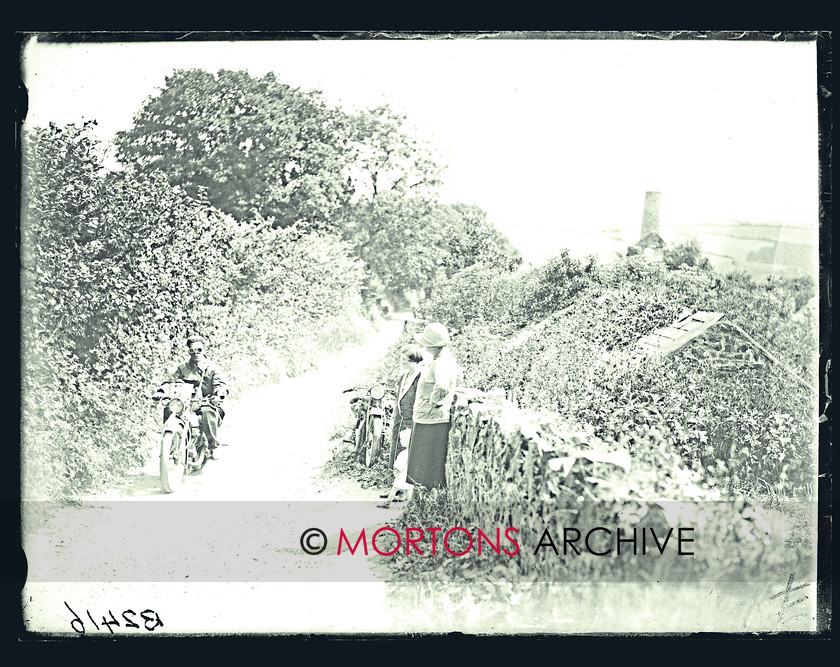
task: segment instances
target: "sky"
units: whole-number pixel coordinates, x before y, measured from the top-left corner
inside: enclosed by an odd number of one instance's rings
[[[322,91],[328,102],[349,110],[387,103],[406,113],[417,132],[437,146],[447,167],[442,192],[444,201],[474,203],[534,262],[562,246],[564,235],[588,230],[639,229],[646,190],[661,191],[662,227],[679,228],[712,221],[777,222],[816,229],[818,217],[818,152],[816,42],[520,39],[472,39],[180,42],[73,44],[28,43],[23,53],[24,79],[29,95],[28,127],[96,119],[99,137],[110,141],[116,131],[128,128],[145,99],[162,89],[164,78],[176,68],[245,69],[257,76],[273,70],[284,83]]]

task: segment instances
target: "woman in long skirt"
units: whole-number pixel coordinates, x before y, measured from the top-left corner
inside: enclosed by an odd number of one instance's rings
[[[413,492],[414,486],[406,481],[408,450],[413,423],[413,409],[420,372],[418,366],[424,359],[422,349],[415,345],[406,345],[401,348],[401,359],[404,372],[399,381],[397,396],[392,425],[389,464],[394,470],[395,478],[391,490],[379,496],[387,500],[378,507],[388,507],[392,501],[396,501],[396,495],[405,492]],[[409,499],[412,493],[408,493]]]
[[[445,463],[447,454],[450,425],[450,414],[459,368],[449,348],[449,332],[443,324],[431,323],[426,326],[422,334],[414,335],[418,344],[425,348],[429,356],[428,360],[421,366],[413,412],[414,425],[410,442],[406,476],[408,481],[418,486],[429,489],[446,486]]]
[[[400,433],[413,427],[413,410],[419,373],[419,365],[423,360],[422,349],[414,345],[404,345],[400,351],[403,373],[398,384],[397,397],[393,419],[389,458],[389,465],[393,467],[396,458],[402,448],[408,446],[401,444]]]

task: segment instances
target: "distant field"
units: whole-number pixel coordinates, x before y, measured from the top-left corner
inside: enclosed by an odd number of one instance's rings
[[[794,227],[784,227],[780,225],[740,223],[709,223],[686,228],[685,229],[695,230],[706,235],[718,235],[731,238],[748,239],[762,241],[775,242],[791,232],[799,232],[808,230]]]
[[[717,269],[724,270],[738,268],[746,270],[755,277],[774,275],[794,276],[817,275],[817,241],[816,232],[805,228],[737,223],[733,224],[709,224],[673,230],[675,237],[686,238],[692,236],[697,237],[703,251]],[[664,237],[671,230],[665,229]]]
[[[807,228],[765,224],[736,223],[711,223],[680,227],[663,225],[661,234],[666,243],[681,242],[693,236],[699,241],[703,252],[718,270],[743,269],[759,279],[769,275],[792,276],[817,275],[817,233]],[[515,230],[511,230],[511,239],[523,253],[526,260],[538,264],[567,247],[572,257],[581,258],[595,253],[601,263],[607,263],[626,253],[628,247],[639,241],[639,229],[635,224],[632,228],[557,230],[548,222],[534,230],[536,234],[518,237]]]

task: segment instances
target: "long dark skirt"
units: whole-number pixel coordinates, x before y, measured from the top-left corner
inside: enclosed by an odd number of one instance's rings
[[[422,424],[414,422],[410,443],[407,467],[407,480],[412,483],[424,486],[429,489],[446,486],[445,471],[445,464],[447,453],[450,422],[435,424]]]

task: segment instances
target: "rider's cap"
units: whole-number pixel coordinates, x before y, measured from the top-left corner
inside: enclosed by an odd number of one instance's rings
[[[415,334],[414,337],[419,344],[425,347],[442,347],[449,344],[449,333],[446,327],[440,323],[431,323],[426,325],[422,334]]]
[[[198,342],[204,344],[206,344],[204,338],[198,335],[192,335],[194,336],[190,336],[187,340],[187,346],[189,347],[193,345],[194,343]]]

